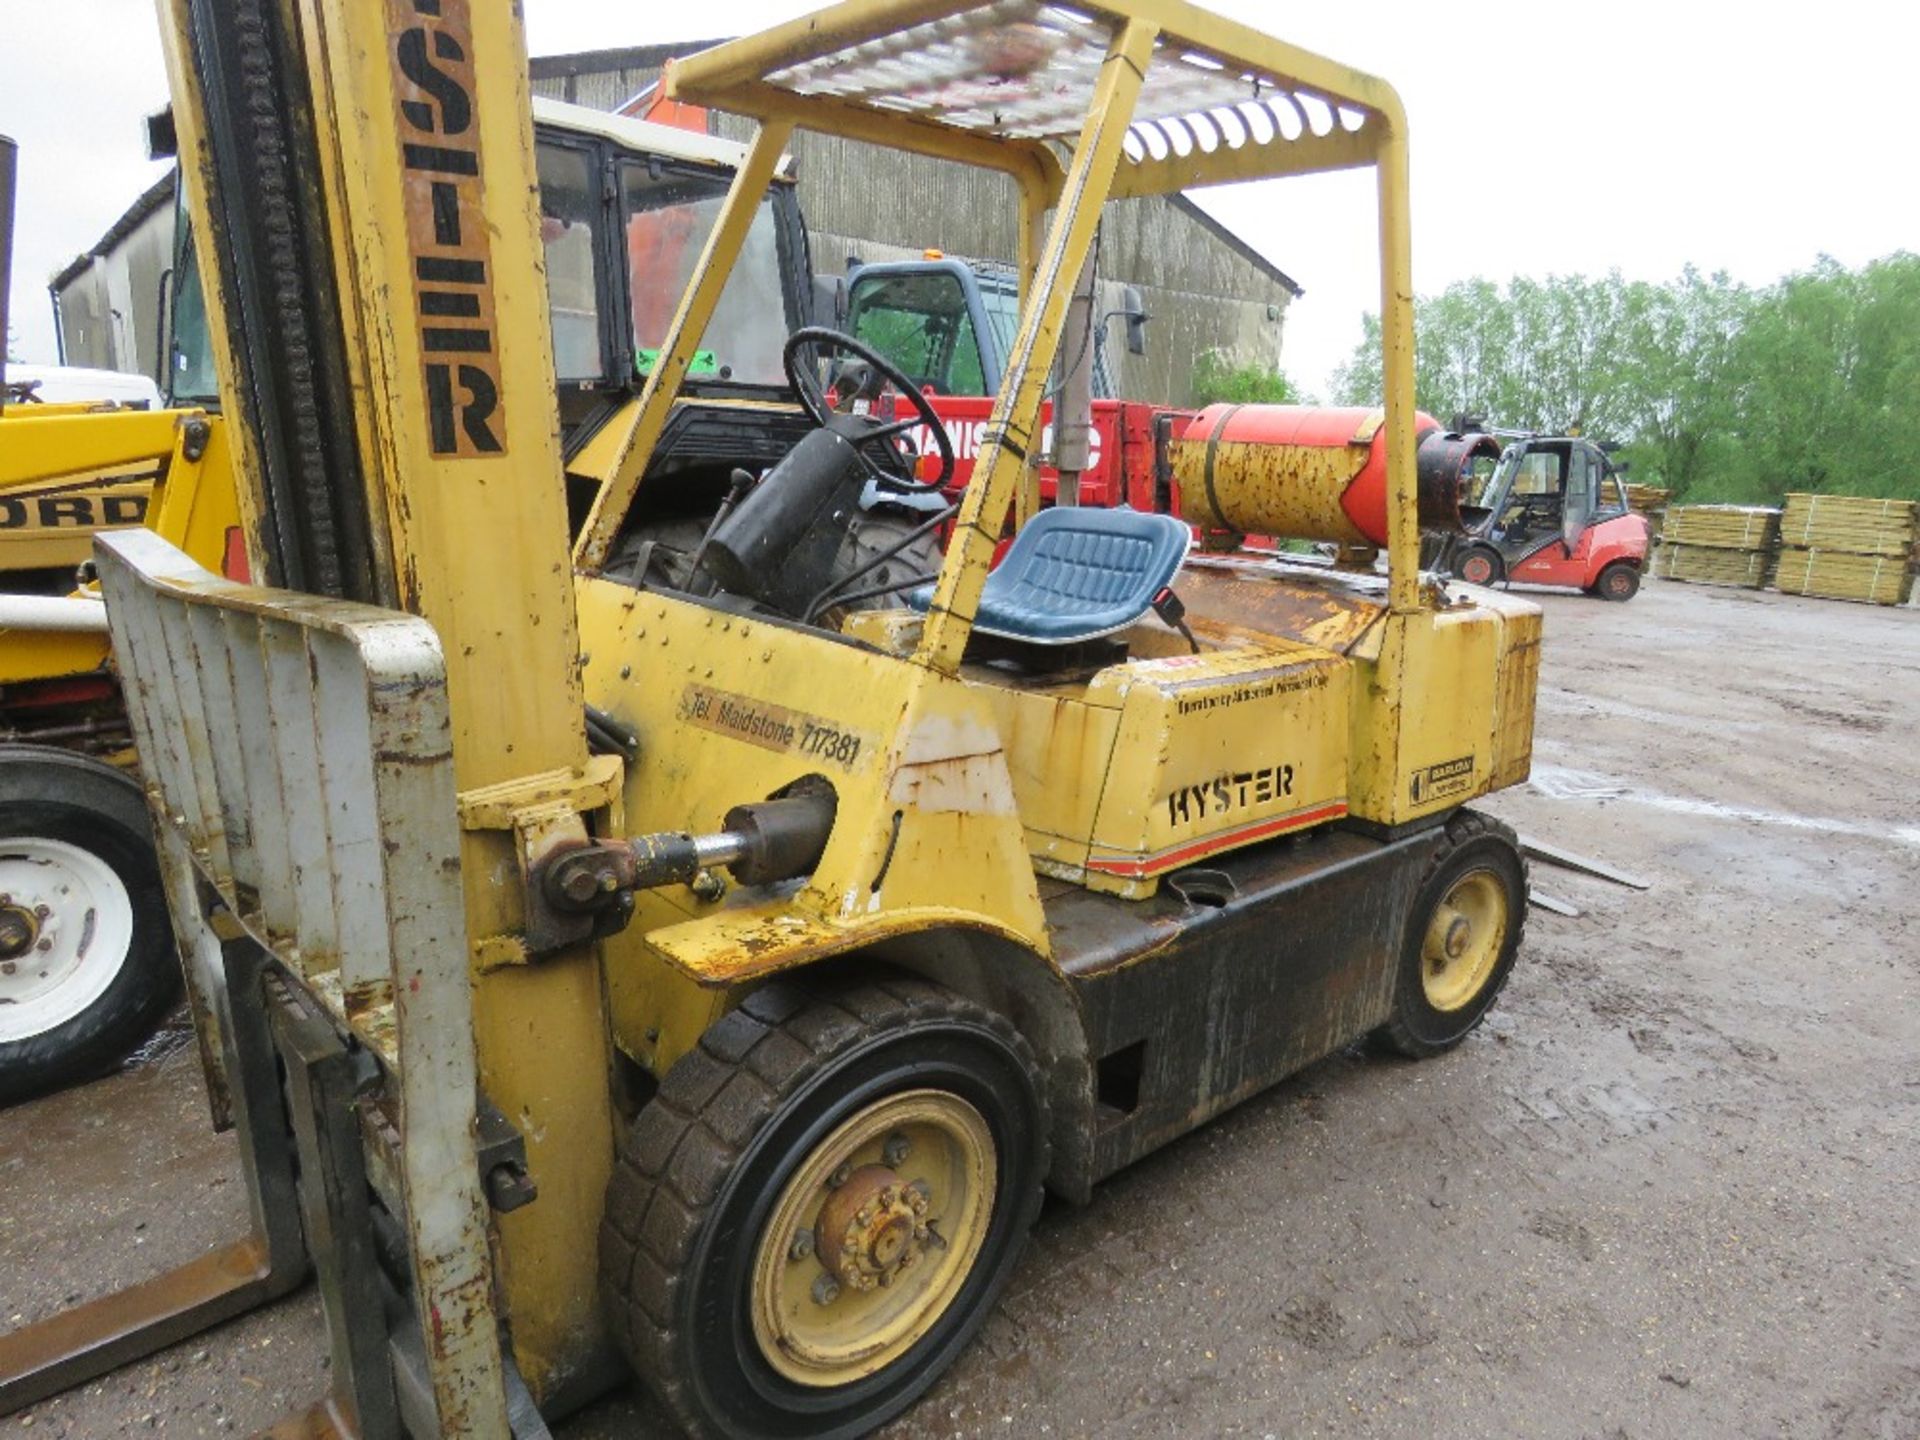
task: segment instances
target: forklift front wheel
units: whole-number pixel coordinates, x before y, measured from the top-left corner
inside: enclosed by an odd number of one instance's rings
[[[1478,812],[1462,811],[1449,824],[1418,891],[1404,939],[1391,1016],[1377,1037],[1399,1052],[1417,1059],[1438,1054],[1458,1044],[1483,1018],[1507,980],[1519,948],[1526,911],[1527,880],[1523,855],[1511,828]]]
[[[1002,1017],[921,980],[892,977],[813,993],[782,984],[754,994],[671,1069],[621,1149],[601,1233],[602,1283],[610,1321],[636,1368],[691,1434],[766,1437],[865,1434],[912,1403],[962,1350],[999,1295],[1038,1208],[1047,1157],[1046,1111],[1031,1050]]]
[[[1640,571],[1636,565],[1625,561],[1616,561],[1603,569],[1589,592],[1604,600],[1615,602],[1623,602],[1632,598],[1640,587]]]
[[[1471,545],[1456,553],[1451,566],[1454,575],[1464,582],[1481,586],[1491,586],[1504,578],[1504,568],[1498,553],[1486,545]]]

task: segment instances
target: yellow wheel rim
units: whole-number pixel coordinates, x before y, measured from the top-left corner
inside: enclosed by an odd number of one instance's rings
[[[1497,964],[1510,924],[1507,888],[1491,870],[1472,870],[1457,879],[1433,911],[1422,946],[1422,979],[1426,1000],[1436,1011],[1456,1011],[1468,1005],[1482,992]]]
[[[945,1091],[915,1090],[881,1100],[844,1121],[805,1159],[784,1187],[756,1246],[750,1298],[754,1335],[764,1358],[781,1375],[804,1386],[843,1386],[883,1368],[915,1345],[947,1311],[970,1273],[989,1228],[997,1177],[997,1159],[989,1127],[974,1106]]]

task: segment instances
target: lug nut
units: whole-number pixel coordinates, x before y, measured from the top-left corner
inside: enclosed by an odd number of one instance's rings
[[[911,1152],[910,1143],[904,1135],[896,1133],[887,1139],[883,1148],[882,1160],[887,1167],[897,1169],[907,1159]]]
[[[11,961],[0,962],[0,974],[11,975],[16,973],[17,967],[16,963]]]
[[[811,1297],[814,1303],[823,1307],[832,1304],[839,1296],[841,1287],[834,1275],[823,1273],[814,1282],[811,1288]]]
[[[852,1171],[851,1164],[843,1163],[832,1171],[828,1179],[828,1186],[832,1189],[838,1189],[846,1184],[850,1178]]]
[[[33,910],[34,915],[38,918],[45,919],[50,915],[50,907],[43,903],[34,905]]]
[[[790,1243],[788,1254],[791,1261],[800,1261],[807,1259],[814,1253],[815,1243],[812,1230],[803,1228],[796,1231]]]

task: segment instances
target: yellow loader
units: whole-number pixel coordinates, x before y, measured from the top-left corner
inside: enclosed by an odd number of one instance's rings
[[[1442,586],[1416,569],[1422,493],[1444,512],[1473,451],[1414,412],[1406,117],[1388,85],[1176,0],[853,0],[677,65],[671,97],[759,122],[633,410],[563,458],[537,274],[540,252],[522,37],[513,8],[450,0],[245,2],[240,25],[203,0],[161,3],[195,224],[227,237],[208,288],[224,404],[245,486],[313,517],[300,586],[266,533],[252,535],[255,587],[220,579],[143,533],[102,538],[99,563],[217,1104],[241,1132],[256,1232],[216,1263],[0,1345],[0,1404],[42,1392],[317,1272],[332,1346],[331,1389],[297,1433],[529,1436],[633,1369],[693,1435],[860,1435],[904,1411],[963,1349],[1004,1287],[1046,1188],[1082,1200],[1100,1179],[1334,1049],[1369,1036],[1416,1056],[1459,1044],[1491,1006],[1518,956],[1527,880],[1512,833],[1467,806],[1528,773],[1540,614],[1523,600]],[[1296,565],[1256,552],[1189,553],[1191,530],[1170,516],[1035,504],[1041,413],[1070,297],[1107,199],[1350,167],[1378,176],[1385,409],[1353,418],[1342,443],[1235,442],[1225,416],[1169,457],[1184,509],[1222,534],[1295,534],[1353,544],[1347,498],[1378,449],[1388,569]],[[801,330],[782,355],[806,433],[713,491],[689,546],[659,532],[686,494],[656,457],[792,128],[801,126],[996,171],[1020,217],[1021,322],[970,486],[877,552],[847,540],[871,487],[941,499],[952,457],[924,475],[897,448],[925,399],[849,336]],[[575,541],[556,478],[596,482]]]

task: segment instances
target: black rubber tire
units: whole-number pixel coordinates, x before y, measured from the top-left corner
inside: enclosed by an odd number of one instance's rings
[[[0,1104],[7,1104],[98,1074],[150,1036],[180,994],[182,977],[152,838],[148,808],[139,785],[126,774],[93,759],[45,746],[0,745],[0,847],[8,837],[35,836],[58,840],[85,849],[107,864],[125,887],[133,912],[133,936],[117,974],[97,1001],[71,1020],[35,1036],[0,1044]]]
[[[1527,908],[1528,880],[1525,859],[1513,830],[1502,822],[1475,811],[1462,810],[1447,824],[1442,841],[1430,860],[1409,913],[1389,1020],[1374,1035],[1386,1047],[1414,1059],[1437,1055],[1458,1045],[1483,1019],[1507,981],[1522,942]],[[1459,878],[1478,868],[1494,873],[1504,884],[1511,919],[1497,961],[1476,996],[1459,1010],[1440,1011],[1428,1002],[1422,975],[1424,939],[1433,911]]]
[[[1499,584],[1505,578],[1504,564],[1498,552],[1488,546],[1480,544],[1471,544],[1458,549],[1450,559],[1450,568],[1453,576],[1465,582],[1483,586]],[[1486,578],[1477,579],[1468,574],[1469,568],[1483,561],[1487,568]]]
[[[1622,603],[1633,598],[1637,593],[1641,582],[1641,573],[1638,566],[1628,561],[1616,561],[1603,568],[1588,593],[1608,602]]]
[[[697,1048],[674,1065],[620,1147],[601,1229],[601,1293],[612,1331],[639,1374],[690,1435],[738,1440],[864,1435],[911,1405],[961,1352],[997,1301],[1040,1206],[1048,1153],[1046,1108],[1031,1050],[1004,1018],[936,986],[890,973],[874,980],[814,990],[783,982],[758,992],[709,1030]],[[890,1092],[933,1087],[963,1095],[988,1122],[998,1152],[999,1178],[987,1235],[966,1286],[928,1334],[897,1360],[865,1379],[831,1389],[804,1387],[780,1376],[759,1353],[748,1310],[754,1246],[785,1179],[834,1124]]]

